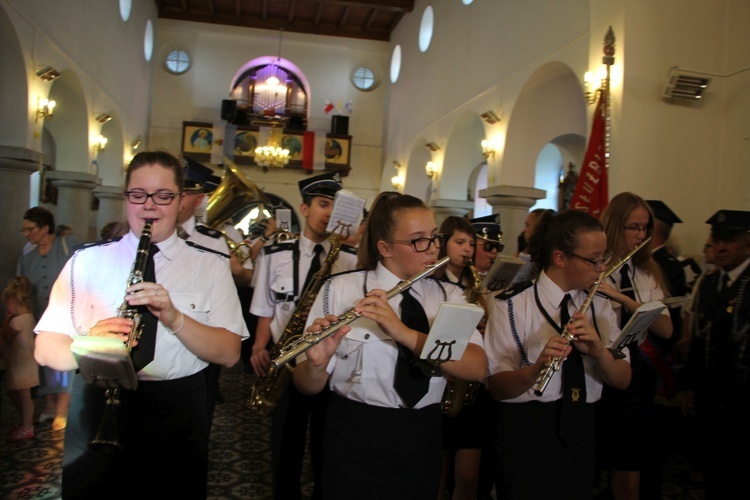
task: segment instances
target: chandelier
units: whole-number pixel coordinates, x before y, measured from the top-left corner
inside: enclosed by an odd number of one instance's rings
[[[270,168],[282,168],[288,164],[289,160],[289,149],[284,149],[272,143],[268,145],[255,148],[255,163],[265,169]]]

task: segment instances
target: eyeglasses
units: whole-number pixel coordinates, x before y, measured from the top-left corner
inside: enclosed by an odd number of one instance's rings
[[[33,226],[29,227],[23,227],[20,231],[21,234],[26,234],[31,232],[38,228],[38,226]]]
[[[425,252],[429,249],[431,245],[434,245],[436,249],[440,249],[445,242],[446,234],[438,233],[431,237],[425,237],[408,240],[390,240],[389,243],[394,243],[407,244],[412,246],[415,252],[422,253],[420,252]]]
[[[498,242],[494,242],[486,241],[483,243],[483,247],[486,252],[491,252],[495,250],[499,252],[504,248],[504,245]]]
[[[180,192],[164,192],[148,193],[141,191],[126,191],[125,194],[129,202],[138,205],[144,205],[150,197],[155,205],[170,205],[176,196],[180,195]]]
[[[650,233],[650,229],[648,226],[644,226],[633,225],[629,226],[623,226],[625,230],[635,233],[638,232],[643,232],[644,234],[648,234]]]
[[[612,258],[612,252],[607,251],[601,259],[594,260],[577,254],[572,252],[568,254],[572,256],[580,259],[589,263],[593,265],[595,270],[603,270]]]

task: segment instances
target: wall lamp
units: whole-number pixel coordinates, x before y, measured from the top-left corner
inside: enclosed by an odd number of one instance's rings
[[[602,67],[597,74],[590,72],[586,72],[584,78],[584,95],[586,102],[590,105],[596,102],[606,82],[606,69]]]
[[[492,110],[488,110],[480,115],[483,120],[487,123],[491,125],[496,123],[500,121],[500,118]]]
[[[401,164],[397,161],[393,161],[393,165],[397,172],[395,176],[393,176],[391,180],[391,184],[394,190],[400,191],[403,184],[403,182],[400,176],[400,170]]]
[[[435,165],[432,161],[428,161],[425,166],[425,172],[428,178],[433,179],[433,178],[437,173],[437,169]]]
[[[481,141],[482,153],[485,159],[489,159],[489,157],[494,158],[495,154],[495,146],[489,141],[485,139]]]
[[[58,71],[50,66],[47,66],[35,72],[36,76],[46,82],[50,82],[60,77],[62,75]]]
[[[138,151],[142,144],[142,138],[139,134],[133,141],[131,145],[131,149],[134,154]]]
[[[437,151],[441,149],[440,146],[433,142],[429,142],[425,144],[425,147],[432,152],[433,152]]]
[[[108,139],[104,136],[100,134],[97,138],[94,147],[95,152],[99,153],[103,152],[106,148],[106,145],[108,141]]]
[[[103,124],[108,122],[112,120],[112,116],[106,113],[103,112],[96,115],[95,118],[99,123]]]
[[[35,122],[37,122],[41,119],[45,119],[52,118],[54,114],[54,109],[57,103],[53,100],[38,98],[37,110],[36,114],[36,118]]]

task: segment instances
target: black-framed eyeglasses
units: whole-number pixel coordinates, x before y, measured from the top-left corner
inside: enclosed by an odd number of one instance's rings
[[[23,227],[20,231],[21,234],[26,234],[31,232],[38,228],[38,226],[33,226],[29,227]]]
[[[425,252],[429,249],[431,245],[434,245],[436,249],[440,249],[444,245],[446,238],[445,234],[441,233],[437,233],[431,237],[416,238],[411,240],[390,240],[389,243],[407,244],[412,246],[415,252],[422,253],[420,252]]]
[[[593,265],[595,270],[604,270],[611,259],[613,255],[611,251],[606,251],[602,258],[598,259],[591,259],[580,255],[570,251],[569,255],[580,259],[589,263]]]
[[[648,226],[629,225],[631,226],[623,226],[625,230],[626,230],[633,233],[639,232],[643,232],[645,234],[649,234],[651,230]]]
[[[483,249],[487,252],[491,252],[495,250],[499,252],[505,247],[502,243],[489,241],[485,241],[483,244]]]
[[[140,205],[145,204],[150,197],[155,205],[170,205],[176,196],[180,195],[180,192],[164,192],[148,193],[141,191],[126,191],[124,194],[129,202],[135,204]]]

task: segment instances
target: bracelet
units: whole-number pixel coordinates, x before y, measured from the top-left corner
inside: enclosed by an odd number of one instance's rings
[[[175,335],[180,332],[184,325],[184,313],[180,312],[181,316],[181,321],[180,326],[175,330],[170,329],[172,328],[167,327],[171,334],[174,335]]]

